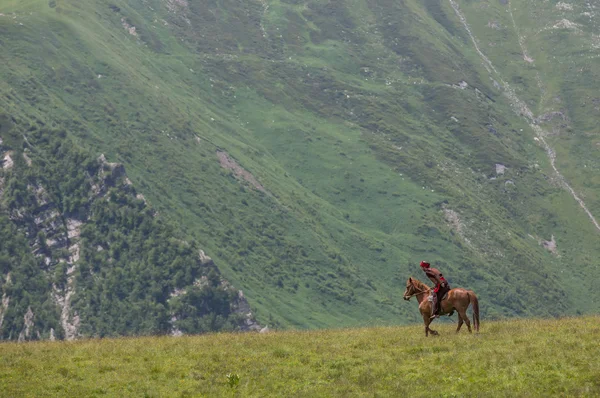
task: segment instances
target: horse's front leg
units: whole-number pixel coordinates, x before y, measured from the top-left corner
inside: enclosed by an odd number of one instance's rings
[[[429,327],[430,322],[431,324],[431,320],[429,317],[426,313],[422,313],[425,329],[425,335],[427,338],[430,331],[433,333]]]
[[[425,313],[424,315],[423,313],[423,318],[425,326],[425,330],[426,338],[430,332],[433,335],[439,335],[439,333],[429,327],[432,321],[429,314]]]

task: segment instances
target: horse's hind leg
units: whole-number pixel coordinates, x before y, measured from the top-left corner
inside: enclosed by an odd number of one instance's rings
[[[461,309],[457,309],[459,316],[459,325],[457,331],[458,333],[458,331],[462,325],[463,320],[466,323],[469,333],[472,333],[470,322],[467,315],[466,311],[467,310],[463,308]]]
[[[463,319],[461,315],[460,314],[459,312],[458,317],[458,325],[456,331],[457,334],[460,330],[463,324]]]

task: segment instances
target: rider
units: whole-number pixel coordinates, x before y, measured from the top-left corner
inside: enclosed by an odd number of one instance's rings
[[[429,262],[421,261],[420,265],[422,270],[424,271],[426,275],[435,285],[433,299],[433,309],[432,313],[431,318],[439,317],[439,313],[441,308],[441,300],[444,296],[450,289],[449,284],[438,269],[430,267]]]

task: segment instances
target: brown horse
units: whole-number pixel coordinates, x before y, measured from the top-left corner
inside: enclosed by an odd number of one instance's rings
[[[466,311],[470,304],[472,304],[473,314],[473,323],[476,332],[479,332],[479,309],[478,300],[473,291],[460,288],[456,288],[449,291],[446,299],[441,302],[440,315],[450,314],[457,310],[459,319],[458,326],[456,332],[458,333],[462,327],[463,321],[467,326],[471,334],[471,326]],[[433,336],[439,333],[429,328],[429,324],[434,320],[430,318],[432,313],[432,304],[428,299],[431,289],[425,284],[414,278],[408,278],[406,288],[403,297],[407,301],[415,295],[419,304],[419,309],[424,321],[426,337],[430,332]]]

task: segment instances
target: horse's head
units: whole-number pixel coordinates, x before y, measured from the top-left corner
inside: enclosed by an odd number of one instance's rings
[[[413,282],[412,278],[409,278],[406,284],[406,288],[403,296],[404,300],[409,301],[412,296],[414,296],[417,291],[417,290]]]

